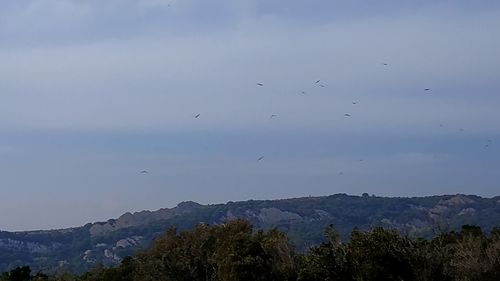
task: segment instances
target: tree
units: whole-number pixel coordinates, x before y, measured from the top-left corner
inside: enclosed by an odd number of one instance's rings
[[[352,280],[353,275],[350,271],[349,265],[347,262],[347,247],[341,242],[339,234],[331,224],[326,230],[325,234],[327,241],[316,247],[312,247],[308,255],[301,259],[300,264],[301,264],[299,273],[298,280],[305,281],[326,280],[324,281],[347,280]]]
[[[200,224],[194,230],[177,233],[176,228],[171,228],[162,236],[158,238],[149,250],[138,255],[134,272],[135,280],[219,280],[223,281],[228,280],[232,281],[245,280],[273,280],[282,281],[295,279],[295,255],[286,235],[276,230],[255,232],[250,224],[243,220],[233,220],[220,225],[210,227]]]
[[[137,264],[134,276],[139,280],[214,280],[215,272],[214,266],[210,260],[214,251],[214,238],[211,231],[207,226],[200,224],[192,231],[188,231],[177,234],[176,228],[171,228],[162,236],[156,239],[151,248],[147,251],[138,255]]]
[[[364,232],[356,230],[352,231],[347,251],[347,259],[350,269],[354,276],[354,280],[416,280],[417,273],[414,267],[414,256],[415,244],[408,238],[400,235],[393,230],[387,230],[380,227],[376,227],[368,231]]]

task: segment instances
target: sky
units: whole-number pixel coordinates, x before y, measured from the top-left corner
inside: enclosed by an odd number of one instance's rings
[[[9,231],[62,228],[115,218],[128,211],[153,210],[172,206],[187,200],[208,204],[254,199],[272,199],[345,193],[357,195],[365,192],[381,196],[421,196],[464,193],[492,197],[500,194],[500,1],[433,1],[245,0],[86,0],[36,0],[14,1],[0,0],[0,214],[0,229]]]

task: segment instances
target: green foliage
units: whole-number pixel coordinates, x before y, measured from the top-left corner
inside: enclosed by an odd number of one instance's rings
[[[39,273],[33,276],[30,267],[18,267],[0,276],[0,281],[186,281],[240,281],[293,281],[393,281],[500,281],[500,228],[494,228],[488,236],[477,226],[464,225],[460,231],[442,232],[433,239],[417,238],[413,239],[394,230],[376,227],[363,231],[356,229],[352,231],[349,239],[344,243],[339,232],[331,225],[325,229],[325,241],[319,245],[312,247],[304,254],[297,253],[291,245],[286,234],[276,229],[266,231],[254,229],[248,221],[237,219],[219,225],[211,226],[200,224],[190,231],[179,231],[172,227],[156,239],[149,249],[124,258],[117,267],[107,267],[100,265],[80,276],[74,276],[67,274],[49,276]]]
[[[0,232],[0,271],[7,271],[20,266],[28,265],[35,271],[83,273],[100,264],[110,267],[117,266],[120,258],[132,255],[139,250],[148,248],[168,227],[174,226],[180,232],[193,229],[200,221],[213,225],[219,225],[228,218],[240,218],[248,220],[255,228],[267,231],[275,229],[285,233],[299,253],[304,253],[311,248],[326,241],[322,231],[331,224],[335,225],[338,234],[343,241],[348,241],[352,230],[356,227],[364,231],[376,226],[393,229],[411,237],[421,237],[429,239],[436,237],[436,229],[460,232],[463,224],[476,224],[486,233],[492,232],[493,227],[500,224],[500,198],[483,198],[475,196],[455,195],[435,196],[415,198],[388,198],[372,196],[350,196],[343,193],[331,196],[299,198],[283,200],[254,200],[213,205],[201,205],[191,202],[181,203],[178,207],[168,210],[171,215],[165,217],[150,211],[151,218],[136,220],[142,223],[115,228],[98,235],[92,235],[90,229],[95,225],[91,224],[76,228],[50,231],[10,232]],[[116,242],[132,237],[141,237],[132,245],[125,247],[117,247]],[[268,216],[263,215],[263,210],[278,210]],[[118,220],[109,220],[110,225],[116,224]],[[112,252],[105,255],[105,249]],[[90,251],[89,256],[84,253]]]
[[[325,232],[327,239],[327,241],[318,246],[311,248],[311,249],[308,255],[302,257],[299,261],[299,267],[298,280],[305,281],[323,280],[327,281],[344,280],[352,280],[349,265],[347,259],[347,252],[348,248],[342,243],[336,230],[331,225]]]
[[[334,233],[327,236],[334,238],[312,249],[302,260],[299,273],[299,280],[309,281],[316,280],[387,280],[444,281],[448,280],[487,281],[500,280],[500,241],[497,228],[493,230],[490,237],[485,236],[479,227],[465,225],[459,233],[454,232],[442,233],[432,240],[418,239],[410,239],[394,231],[376,227],[364,232],[353,230],[349,243],[343,244],[337,239],[338,235],[330,229],[327,233]]]
[[[185,274],[187,280],[197,280],[222,274],[251,276],[255,271],[248,272],[247,268],[286,273],[282,279],[289,279],[298,274],[303,278],[312,276],[318,280],[349,280],[351,272],[355,270],[363,277],[379,274],[385,278],[416,278],[420,280],[446,280],[488,278],[498,266],[498,244],[500,240],[500,228],[493,228],[500,224],[500,197],[493,198],[459,195],[434,196],[417,198],[387,198],[372,196],[353,196],[338,194],[333,196],[299,198],[284,200],[254,200],[213,205],[201,205],[193,203],[183,203],[167,212],[171,215],[165,217],[154,212],[139,223],[115,228],[97,235],[91,233],[92,224],[70,229],[48,231],[12,232],[0,232],[0,271],[9,271],[21,266],[29,266],[34,272],[43,271],[63,281],[70,277],[57,273],[68,272],[74,274],[81,274],[90,270],[96,278],[104,274],[96,271],[100,263],[110,280],[118,276],[132,276],[126,271],[135,272],[146,269],[144,264],[135,265],[144,259],[152,266],[166,267],[165,273],[174,269],[176,278]],[[384,260],[390,260],[401,268],[410,265],[419,269],[419,275],[411,277],[409,271],[394,273],[396,277],[386,276]],[[245,218],[254,228],[242,225],[224,229],[221,224],[229,218]],[[240,255],[232,256],[233,260],[225,259],[231,266],[220,264],[214,255],[225,256],[224,248],[229,252],[241,251]],[[129,267],[108,272],[108,268],[119,268],[120,257],[132,256],[133,270]],[[154,252],[152,247],[158,247],[160,241],[165,244],[164,248],[173,253],[169,256],[164,254],[165,250]],[[116,245],[119,240],[135,239],[139,237],[135,242],[123,247]],[[168,259],[157,265],[143,254]],[[354,245],[370,247],[376,247],[367,252],[357,249]],[[369,263],[353,263],[362,258],[374,259]],[[330,229],[327,236],[322,234],[329,225],[335,225],[336,230]],[[378,226],[394,230],[388,233],[377,230]],[[174,226],[168,239],[164,230]],[[269,259],[283,259],[281,263],[272,262],[268,263]],[[224,234],[233,231],[239,234],[234,237]],[[281,248],[270,247],[281,240]],[[384,248],[388,242],[394,244],[393,248]],[[113,226],[118,220],[110,220],[108,225]],[[404,259],[397,255],[412,254]],[[198,225],[200,221],[214,226]],[[478,226],[461,228],[465,224]],[[142,250],[142,254],[134,254]]]
[[[293,250],[285,235],[275,230],[270,231],[266,233],[262,231],[254,232],[251,225],[247,222],[242,220],[234,220],[221,225],[210,227],[203,225],[199,225],[192,231],[185,231],[178,234],[174,228],[169,229],[163,236],[158,238],[149,250],[138,255],[136,275],[137,280],[291,280],[294,271]]]
[[[351,267],[356,280],[415,280],[416,273],[413,269],[414,258],[413,254],[414,250],[414,245],[412,241],[392,230],[386,230],[380,227],[377,227],[367,232],[353,231],[347,252],[347,258]]]

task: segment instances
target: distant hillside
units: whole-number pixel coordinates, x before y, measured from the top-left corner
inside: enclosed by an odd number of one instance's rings
[[[324,228],[332,223],[345,239],[353,228],[365,229],[377,225],[396,229],[408,235],[430,237],[438,231],[458,230],[464,224],[478,225],[488,233],[494,226],[500,226],[500,197],[488,198],[466,195],[452,195],[410,198],[390,198],[370,196],[351,196],[342,194],[331,196],[259,201],[254,200],[213,205],[201,205],[194,202],[182,202],[175,208],[124,214],[117,219],[113,219],[106,222],[90,224],[81,227],[59,230],[19,232],[0,232],[0,271],[5,271],[17,265],[29,265],[35,270],[62,270],[76,272],[81,272],[101,263],[105,265],[116,265],[122,258],[150,245],[152,240],[171,226],[176,226],[180,230],[190,229],[198,223],[217,224],[235,218],[244,218],[259,228],[267,229],[275,227],[287,233],[297,248],[303,250],[322,241]]]

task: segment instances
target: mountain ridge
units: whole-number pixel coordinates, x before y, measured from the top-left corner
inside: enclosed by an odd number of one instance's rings
[[[412,236],[431,237],[438,229],[454,230],[459,228],[464,224],[475,224],[487,231],[500,224],[500,196],[485,198],[479,196],[462,194],[419,197],[381,197],[365,194],[361,196],[338,194],[327,196],[306,197],[272,200],[253,200],[204,205],[191,201],[182,202],[172,208],[163,208],[152,211],[127,212],[116,218],[101,222],[89,223],[83,226],[53,230],[47,230],[12,232],[0,231],[0,270],[6,270],[19,265],[28,265],[37,270],[59,270],[75,272],[81,272],[98,264],[115,265],[124,257],[149,246],[152,240],[173,225],[179,230],[189,229],[198,223],[219,224],[234,218],[242,218],[247,220],[259,229],[267,229],[276,228],[287,233],[296,247],[303,250],[322,241],[324,228],[333,224],[345,240],[353,228],[364,229],[376,225],[392,228]]]

